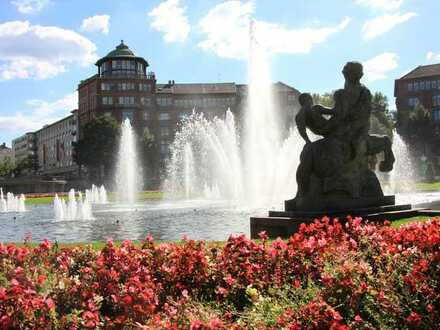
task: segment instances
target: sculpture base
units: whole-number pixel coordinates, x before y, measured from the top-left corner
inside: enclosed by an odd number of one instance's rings
[[[342,211],[346,212],[360,208],[364,208],[395,205],[395,195],[391,195],[387,196],[354,198],[349,199],[335,198],[318,198],[311,200],[301,200],[293,199],[285,201],[285,211],[298,211],[302,212],[304,211],[311,212],[326,213],[338,211]]]
[[[258,233],[262,231],[266,231],[270,238],[278,238],[276,237],[286,238],[298,231],[301,224],[303,223],[307,224],[312,222],[325,216],[332,218],[337,218],[344,222],[347,216],[360,217],[371,222],[383,222],[387,220],[391,221],[406,218],[421,216],[440,216],[440,211],[421,208],[412,208],[409,203],[404,205],[390,205],[362,208],[354,208],[342,210],[336,210],[323,212],[309,211],[269,211],[269,216],[255,217],[250,218],[251,239],[258,238]]]

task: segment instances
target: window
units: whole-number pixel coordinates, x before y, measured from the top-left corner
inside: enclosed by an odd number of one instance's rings
[[[161,97],[157,98],[157,104],[160,106],[171,106],[173,103],[172,98],[168,97]]]
[[[433,107],[434,106],[440,106],[440,95],[434,95],[432,98]]]
[[[137,63],[137,72],[139,73],[143,73],[143,64],[141,63]]]
[[[147,97],[141,97],[140,100],[142,105],[149,106],[151,105],[151,99]]]
[[[112,105],[113,103],[113,98],[108,96],[104,96],[103,98],[102,96],[102,104],[105,105]]]
[[[167,141],[161,141],[160,144],[160,151],[162,155],[164,155],[168,153],[169,149],[169,143],[168,145]]]
[[[144,111],[143,114],[143,119],[146,121],[150,120],[150,113],[148,111]]]
[[[169,127],[161,127],[160,130],[160,136],[163,137],[168,137],[170,135],[170,131]]]
[[[149,84],[144,84],[140,83],[139,86],[139,90],[142,91],[147,91],[147,92],[151,91],[151,85]]]
[[[432,89],[436,89],[437,87],[437,80],[436,82],[435,80],[431,82],[431,85]]]
[[[123,90],[121,91],[130,90],[134,90],[135,88],[135,87],[134,83],[118,83],[118,90]]]
[[[419,105],[419,101],[418,98],[414,97],[410,97],[408,100],[408,105],[411,107],[415,107],[418,103]]]
[[[419,84],[419,86],[420,90],[424,90],[425,88],[425,82],[423,81],[422,80]]]
[[[134,96],[120,96],[119,99],[119,104],[126,105],[133,105],[135,103],[134,100]]]
[[[419,83],[418,82],[414,82],[413,85],[414,91],[418,91],[419,89]]]
[[[427,90],[430,90],[431,88],[431,81],[426,81],[425,86]]]
[[[159,114],[159,120],[170,120],[171,118],[170,113],[164,112],[160,113]]]
[[[109,83],[102,83],[101,86],[101,90],[106,91],[110,91],[111,89],[111,84]]]
[[[438,108],[433,108],[432,113],[432,120],[436,121],[440,121],[440,107],[436,107]]]

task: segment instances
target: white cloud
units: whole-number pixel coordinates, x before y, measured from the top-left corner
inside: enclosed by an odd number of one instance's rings
[[[398,61],[399,57],[396,53],[385,52],[374,57],[364,62],[363,63],[365,77],[369,82],[373,82],[378,80],[382,80],[387,78],[387,73],[397,68],[398,66]]]
[[[431,51],[429,51],[426,55],[426,60],[429,62],[435,62],[440,61],[440,53],[437,54]]]
[[[90,32],[100,32],[104,34],[109,34],[110,16],[108,15],[96,15],[94,16],[88,17],[83,20],[81,26],[81,31]]]
[[[40,11],[50,3],[50,1],[48,0],[14,0],[10,2],[17,8],[17,10],[21,13],[26,14],[30,14],[35,13]]]
[[[95,61],[97,57],[95,44],[83,36],[73,31],[53,26],[48,26],[32,25],[27,21],[10,21],[0,25],[0,80],[21,79],[44,79],[53,77],[65,71],[68,64],[75,63],[86,65]]]
[[[413,12],[409,12],[404,14],[388,14],[377,17],[367,21],[364,25],[362,31],[365,39],[371,39],[383,34],[391,30],[399,24],[403,23],[407,21],[413,17],[417,16],[417,14]]]
[[[212,51],[220,57],[239,59],[246,59],[249,46],[249,25],[255,9],[254,2],[252,1],[243,2],[239,1],[227,1],[213,7],[200,21],[199,26],[201,31],[204,36],[206,38],[197,45],[205,51]],[[272,53],[284,53],[288,54],[307,53],[316,45],[325,41],[332,35],[346,28],[350,21],[350,18],[345,18],[338,25],[329,27],[308,28],[290,29],[278,24],[264,21],[254,21],[255,33],[257,41]]]
[[[26,103],[27,108],[24,110],[11,115],[5,116],[0,115],[0,131],[5,132],[10,132],[16,134],[17,136],[26,132],[40,129],[45,125],[56,121],[70,114],[70,111],[77,108],[77,99],[78,101],[77,91],[64,96],[60,99],[50,102],[38,99],[28,100]]]
[[[405,0],[355,0],[355,3],[362,5],[367,6],[374,9],[389,10],[391,10],[390,11],[399,9],[402,5],[404,1]]]
[[[163,37],[164,41],[169,43],[176,42],[184,42],[187,38],[191,29],[185,12],[186,8],[181,7],[180,0],[165,0],[156,7],[151,10],[148,14],[148,16],[152,17],[151,27],[156,30],[163,33]]]

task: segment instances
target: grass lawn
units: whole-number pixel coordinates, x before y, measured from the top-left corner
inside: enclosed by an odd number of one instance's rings
[[[138,194],[138,198],[140,201],[151,200],[158,200],[163,198],[164,196],[164,192],[160,191],[143,191]],[[48,204],[53,203],[54,197],[47,196],[43,197],[29,197],[25,200],[27,205],[31,205]],[[117,197],[116,198],[116,193],[110,192],[108,194],[109,201],[115,201]],[[65,198],[67,197],[62,197]]]
[[[417,183],[416,185],[416,189],[422,191],[440,191],[440,182],[425,183],[423,182],[421,183]]]
[[[391,224],[392,227],[398,227],[405,224],[412,222],[421,222],[426,221],[432,218],[433,217],[423,216],[419,216],[417,217],[407,218],[394,221]]]

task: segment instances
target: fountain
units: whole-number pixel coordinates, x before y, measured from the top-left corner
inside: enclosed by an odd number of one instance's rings
[[[121,135],[118,156],[116,175],[116,184],[119,194],[119,200],[122,202],[132,204],[136,201],[136,195],[142,182],[142,177],[139,172],[140,167],[138,166],[135,134],[128,118],[122,123],[121,130]]]
[[[108,202],[107,192],[104,186],[102,184],[99,188],[93,184],[92,185],[91,189],[86,189],[85,194],[88,201],[93,204],[107,204]]]
[[[285,139],[286,132],[282,131],[274,106],[272,94],[273,86],[271,82],[269,63],[266,50],[256,42],[251,30],[251,44],[248,65],[248,98],[243,120],[244,125],[240,130],[231,111],[227,111],[224,118],[214,118],[211,122],[202,115],[195,113],[185,119],[170,148],[171,154],[164,189],[176,193],[183,192],[187,198],[196,196],[209,199],[213,197],[234,201],[251,207],[262,206],[278,203],[296,192],[295,170],[299,162],[299,156],[304,144],[295,129],[291,129]]]
[[[70,220],[89,220],[93,219],[93,217],[90,203],[88,200],[87,195],[84,199],[80,191],[78,194],[78,200],[76,197],[75,190],[71,189],[68,194],[68,199],[67,203],[64,199],[59,198],[57,194],[55,195],[54,202],[54,206],[55,219],[59,221]]]
[[[6,194],[6,198],[5,198],[2,187],[1,189],[0,187],[0,212],[24,212],[26,211],[25,202],[26,197],[22,194],[19,196],[14,196],[14,194],[9,192]]]
[[[388,189],[390,189],[392,193],[406,192],[410,191],[414,191],[415,187],[416,176],[414,164],[410,156],[409,148],[399,134],[394,130],[394,135],[393,144],[392,148],[396,158],[396,162],[393,171],[390,173],[388,183]]]

